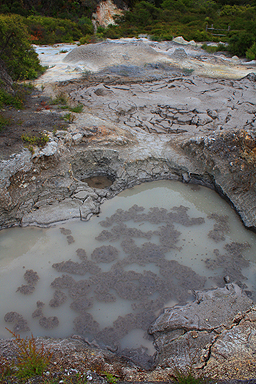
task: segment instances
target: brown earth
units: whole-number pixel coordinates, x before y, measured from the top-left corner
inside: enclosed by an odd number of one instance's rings
[[[60,129],[65,129],[68,125],[63,119],[61,115],[58,112],[62,111],[59,106],[51,104],[53,102],[50,98],[43,96],[41,91],[34,89],[32,91],[26,90],[23,96],[24,100],[22,109],[17,109],[11,106],[7,106],[1,109],[0,110],[0,114],[9,122],[1,129],[0,127],[0,160],[7,160],[12,154],[20,152],[26,144],[22,139],[22,135],[34,136],[39,137],[41,133],[45,130],[52,132],[52,131]]]

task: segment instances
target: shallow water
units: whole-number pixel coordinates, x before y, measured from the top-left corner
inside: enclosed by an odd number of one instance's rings
[[[231,282],[239,282],[252,297],[256,298],[256,235],[244,228],[239,218],[232,208],[213,191],[206,188],[172,181],[160,181],[143,184],[127,190],[102,205],[100,216],[91,218],[89,222],[73,221],[47,229],[33,228],[15,228],[0,231],[0,267],[1,301],[0,338],[10,337],[6,327],[24,335],[66,337],[75,334],[81,334],[91,340],[95,339],[99,344],[123,349],[147,348],[147,353],[151,354],[155,351],[145,331],[159,314],[164,306],[171,306],[177,303],[183,304],[192,299],[194,290],[224,285],[223,278],[228,275]]]

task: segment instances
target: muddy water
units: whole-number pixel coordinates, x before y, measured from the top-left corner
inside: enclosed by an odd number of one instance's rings
[[[24,335],[30,334],[57,337],[64,337],[79,333],[91,340],[95,339],[99,344],[122,349],[147,348],[147,353],[152,354],[154,350],[146,332],[150,324],[161,311],[163,307],[186,302],[192,299],[194,290],[224,285],[224,278],[237,282],[255,299],[256,295],[256,235],[243,227],[238,217],[231,207],[214,192],[203,187],[168,181],[162,181],[143,184],[123,192],[113,199],[105,202],[98,217],[93,217],[89,222],[73,221],[49,229],[31,228],[16,228],[0,231],[0,275],[1,297],[0,338],[10,337],[6,327]]]

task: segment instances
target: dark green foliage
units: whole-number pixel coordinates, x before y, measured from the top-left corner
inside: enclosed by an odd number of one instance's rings
[[[86,18],[79,19],[80,24],[70,20],[65,19],[61,19],[49,17],[39,16],[30,16],[25,20],[31,35],[31,42],[38,44],[52,44],[62,42],[71,42],[79,40],[84,34],[88,33],[92,33],[93,29],[92,23]]]
[[[229,45],[228,50],[233,54],[239,56],[245,56],[246,52],[253,44],[255,40],[255,38],[252,33],[244,32],[240,32],[242,33],[237,33],[232,36],[229,41]]]
[[[143,0],[143,1],[139,2],[136,4],[132,13],[131,12],[126,14],[127,20],[128,21],[132,23],[136,24],[137,28],[139,26],[145,27],[157,21],[160,16],[161,12],[161,10],[154,5],[148,2]]]
[[[246,52],[246,58],[250,60],[255,60],[256,58],[256,41]]]
[[[92,34],[93,34],[94,30],[93,25],[91,21],[88,17],[83,17],[79,19],[77,24],[79,28],[83,34],[83,35]]]
[[[80,37],[79,43],[82,45],[91,43],[93,38],[93,35],[90,35],[88,34],[86,35],[81,38]]]
[[[12,15],[8,16],[4,15],[0,15],[0,55],[6,66],[8,72],[13,80],[30,79],[36,78],[43,70],[43,68],[40,64],[36,53],[31,46],[28,33],[27,28],[22,17],[17,15]]]
[[[14,96],[8,93],[4,90],[0,88],[0,108],[1,108],[6,105],[9,105],[19,109],[23,108],[23,103],[22,98],[16,95]]]
[[[31,15],[55,17],[60,18],[65,18],[74,20],[78,19],[82,15],[90,17],[99,2],[98,0],[68,0],[70,1],[62,0],[43,0],[45,1],[37,0],[17,0],[13,1],[7,0],[1,0],[0,7],[0,13],[13,13],[21,15],[26,17]]]
[[[10,119],[3,118],[5,117],[0,114],[0,133],[6,126],[10,125]]]

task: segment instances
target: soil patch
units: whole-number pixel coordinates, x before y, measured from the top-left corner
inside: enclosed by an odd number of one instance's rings
[[[61,116],[59,107],[51,104],[51,99],[42,95],[40,91],[34,89],[29,91],[27,90],[24,98],[23,109],[17,109],[11,106],[4,107],[1,111],[1,115],[8,120],[8,124],[1,128],[0,129],[0,160],[7,160],[12,154],[20,152],[25,147],[21,137],[24,135],[40,137],[41,133],[46,130],[51,132],[55,130],[65,129],[68,125]]]

